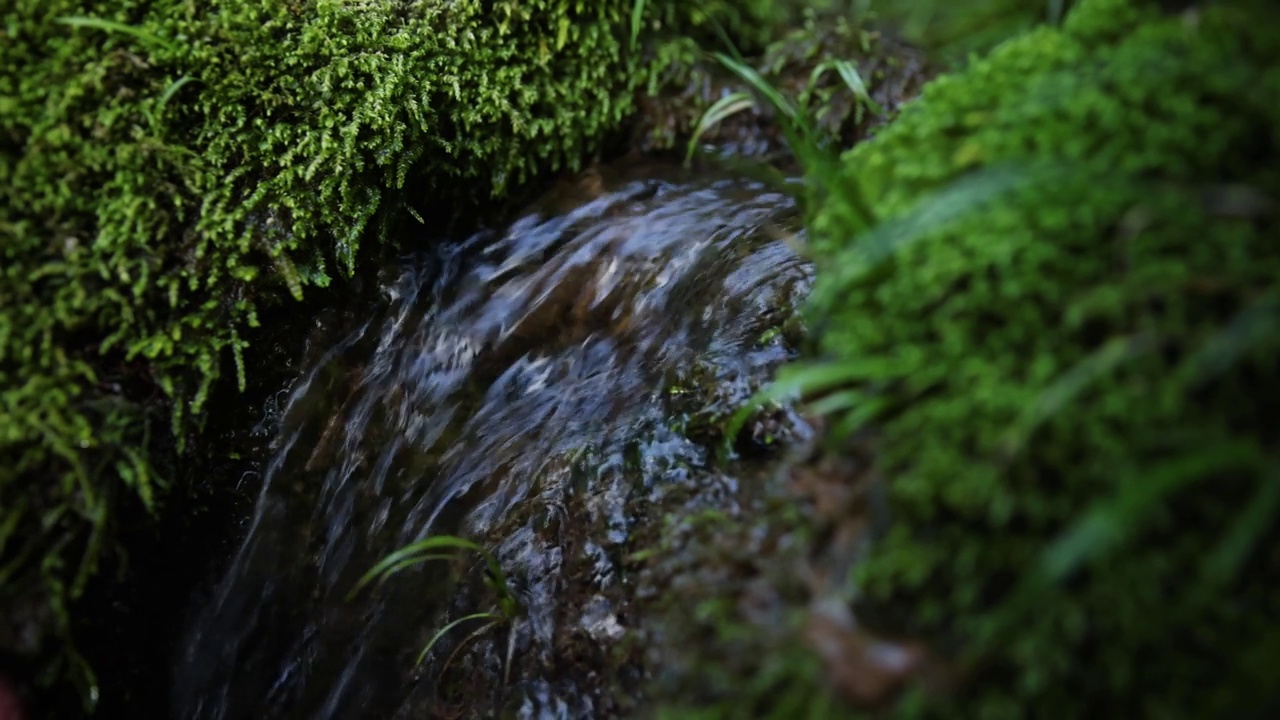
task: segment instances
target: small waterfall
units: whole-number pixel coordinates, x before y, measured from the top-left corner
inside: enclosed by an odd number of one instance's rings
[[[800,218],[790,198],[756,181],[730,177],[699,178],[655,170],[591,174],[568,194],[549,196],[502,232],[487,232],[427,251],[387,274],[378,306],[359,311],[340,341],[320,352],[290,390],[248,533],[206,605],[194,616],[177,669],[174,715],[194,719],[286,718],[331,719],[453,716],[590,717],[607,713],[644,683],[643,653],[626,651],[622,640],[645,621],[631,599],[622,562],[650,526],[676,507],[708,506],[733,511],[748,484],[718,469],[700,423],[740,405],[794,351],[770,333],[808,292],[812,270],[792,249]],[[414,566],[372,591],[347,598],[359,578],[382,557],[415,540],[442,533],[467,537],[493,551],[521,605],[520,617],[461,646],[469,631],[455,629],[420,666],[414,660],[435,632],[449,621],[491,607],[476,558]]]

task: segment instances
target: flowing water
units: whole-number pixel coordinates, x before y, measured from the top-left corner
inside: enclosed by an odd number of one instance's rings
[[[335,341],[316,346],[278,414],[272,456],[245,540],[190,629],[177,670],[174,716],[207,719],[271,718],[590,717],[624,712],[642,699],[653,668],[645,647],[661,637],[646,625],[640,567],[663,522],[706,509],[735,514],[750,504],[755,474],[716,462],[720,423],[793,354],[792,311],[809,289],[811,269],[793,250],[800,220],[790,198],[756,181],[653,169],[595,172],[536,205],[507,229],[441,245],[385,273],[377,306],[350,312]],[[462,622],[442,636],[420,665],[414,661],[438,629],[469,614],[495,612],[499,600],[474,554],[408,567],[374,589],[348,596],[360,577],[385,555],[417,539],[444,534],[471,538],[494,553],[519,604],[515,616]]]

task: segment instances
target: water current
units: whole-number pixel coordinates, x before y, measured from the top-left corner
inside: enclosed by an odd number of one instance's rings
[[[783,193],[752,179],[646,168],[593,171],[534,205],[502,231],[484,231],[462,241],[439,243],[383,272],[377,303],[350,312],[333,340],[312,347],[272,426],[273,450],[245,538],[204,605],[195,612],[176,668],[175,717],[213,720],[252,718],[596,717],[621,712],[642,699],[652,670],[643,646],[652,640],[635,572],[656,525],[702,507],[736,513],[751,494],[751,477],[716,462],[722,422],[794,354],[793,311],[809,290],[812,269],[795,252],[800,223],[794,203]],[[481,558],[470,552],[405,568],[375,588],[350,595],[359,578],[382,558],[409,543],[439,534],[469,538],[491,552],[518,607],[505,616]],[[448,623],[478,613],[441,635],[420,664],[417,655]]]

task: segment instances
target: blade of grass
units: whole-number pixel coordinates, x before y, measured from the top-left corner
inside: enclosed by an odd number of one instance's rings
[[[457,619],[445,625],[436,632],[418,656],[415,665],[420,665],[431,650],[450,630],[468,621],[483,619],[488,619],[492,621],[483,626],[481,630],[486,629],[502,620],[501,616],[485,612],[470,614]]]
[[[646,8],[646,0],[635,0],[633,6],[631,16],[631,28],[630,47],[633,52],[636,49],[640,32],[644,12]]]
[[[852,246],[851,251],[861,257],[862,262],[838,263],[840,270],[873,266],[885,260],[910,243],[979,209],[986,203],[1026,182],[1030,173],[1029,169],[1008,165],[990,167],[970,173],[955,180],[916,203],[910,210],[890,220],[880,223]]]
[[[402,563],[417,556],[424,556],[436,550],[445,549],[456,549],[476,552],[485,556],[489,555],[474,542],[453,536],[432,536],[406,546],[387,555],[362,576],[350,593],[348,593],[348,598],[352,597],[371,582],[387,574],[390,569],[402,567]]]
[[[735,114],[753,108],[755,104],[755,100],[750,93],[740,91],[732,93],[722,98],[708,108],[702,116],[689,141],[685,158],[685,166],[689,165],[696,149],[698,141],[707,130]]]
[[[1280,507],[1280,474],[1273,470],[1263,477],[1253,499],[1234,520],[1231,528],[1216,550],[1205,562],[1202,570],[1205,592],[1215,590],[1237,577],[1250,552],[1264,533],[1271,527]]]
[[[20,497],[13,506],[5,514],[2,522],[0,522],[0,557],[4,557],[4,551],[10,538],[14,537],[17,526],[26,508],[27,501],[26,498]]]
[[[513,622],[508,624],[508,637],[507,650],[504,661],[503,685],[508,685],[510,681],[510,670],[516,646],[516,624]]]
[[[785,116],[787,120],[796,125],[797,129],[805,129],[805,119],[797,111],[791,102],[753,68],[745,62],[720,52],[715,52],[713,57],[749,85],[758,93],[773,107]]]
[[[124,23],[92,17],[81,16],[59,17],[56,22],[74,27],[95,29],[124,34],[134,37],[146,43],[158,45],[167,49],[173,49],[172,44],[160,37],[136,27]]]
[[[1189,485],[1219,472],[1243,469],[1262,469],[1268,461],[1251,441],[1237,440],[1224,442],[1208,450],[1189,456],[1176,457],[1152,469],[1138,482],[1133,482],[1113,497],[1100,503],[1054,542],[1043,554],[1040,566],[1043,580],[1052,583],[1060,582],[1087,562],[1107,552],[1126,537],[1137,533],[1145,519],[1156,511],[1167,497]]]
[[[865,393],[853,390],[847,390],[833,393],[806,405],[808,411],[816,415],[826,415],[836,412],[847,410],[869,399]]]
[[[485,624],[468,634],[455,648],[446,659],[441,668],[442,675],[452,664],[459,653],[474,641],[481,635],[497,625],[499,621],[495,621]]]
[[[863,105],[877,115],[885,115],[885,110],[871,97],[866,85],[856,67],[853,63],[847,60],[839,60],[834,62],[834,66],[841,78]],[[860,113],[857,119],[861,119]]]
[[[382,583],[392,576],[409,567],[436,560],[449,561],[456,559],[456,555],[439,553],[408,556],[394,565],[384,568],[381,573],[374,576],[367,572],[346,596],[345,600],[349,602],[367,585],[371,582]]]
[[[1280,294],[1271,290],[1242,311],[1223,328],[1183,361],[1177,372],[1191,382],[1204,382],[1212,379],[1232,366],[1259,343],[1273,337],[1280,322]]]
[[[781,369],[776,380],[760,390],[738,409],[726,424],[724,432],[724,451],[728,453],[734,439],[742,429],[751,415],[770,402],[779,402],[805,395],[833,389],[852,381],[884,379],[896,373],[894,364],[882,361],[846,361],[837,363],[820,362],[789,365]]]
[[[1150,337],[1138,335],[1113,339],[1066,371],[1040,393],[1023,411],[1021,415],[1007,431],[1002,443],[1003,454],[1013,456],[1020,452],[1036,429],[1077,397],[1100,378],[1104,377],[1129,360],[1153,349],[1155,344]]]
[[[165,108],[176,93],[183,87],[195,79],[189,75],[185,75],[180,78],[169,85],[161,95],[156,106],[152,112],[152,124],[156,125],[163,114]]]
[[[879,397],[870,397],[850,409],[833,427],[830,436],[832,443],[838,443],[869,423],[884,412],[890,406],[890,402],[887,398]]]
[[[736,59],[741,62],[743,59],[741,54],[738,50],[729,32],[710,10],[704,0],[694,0],[694,3],[701,12],[704,18],[709,21],[721,45]]]
[[[1149,516],[1159,513],[1165,499],[1192,484],[1227,471],[1263,472],[1269,460],[1250,440],[1225,441],[1198,454],[1177,456],[1145,472],[1141,479],[1132,479],[1114,496],[1100,501],[1072,524],[1040,553],[1039,561],[1023,576],[995,622],[983,631],[988,640],[1014,636],[1019,633],[1026,618],[1040,610],[1046,593],[1055,592],[1054,588],[1084,566],[1105,555],[1142,530],[1142,525]],[[1235,539],[1229,538],[1225,547],[1230,547]]]

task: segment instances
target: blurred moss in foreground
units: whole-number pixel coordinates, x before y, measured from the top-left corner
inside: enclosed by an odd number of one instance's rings
[[[956,660],[969,679],[946,707],[967,717],[1197,716],[1255,708],[1273,688],[1258,660],[1276,657],[1280,570],[1275,528],[1280,500],[1280,239],[1275,222],[1280,200],[1280,17],[1268,3],[1224,2],[1177,14],[1137,0],[1082,0],[1060,26],[1031,30],[955,74],[938,78],[881,135],[844,156],[845,181],[859,185],[882,221],[870,234],[853,198],[830,194],[814,218],[813,241],[819,267],[812,308],[826,385],[838,376],[844,396],[827,400],[846,431],[873,431],[891,501],[892,525],[856,572],[861,617],[884,628],[925,637]],[[997,171],[1015,179],[990,191],[968,192]]]

